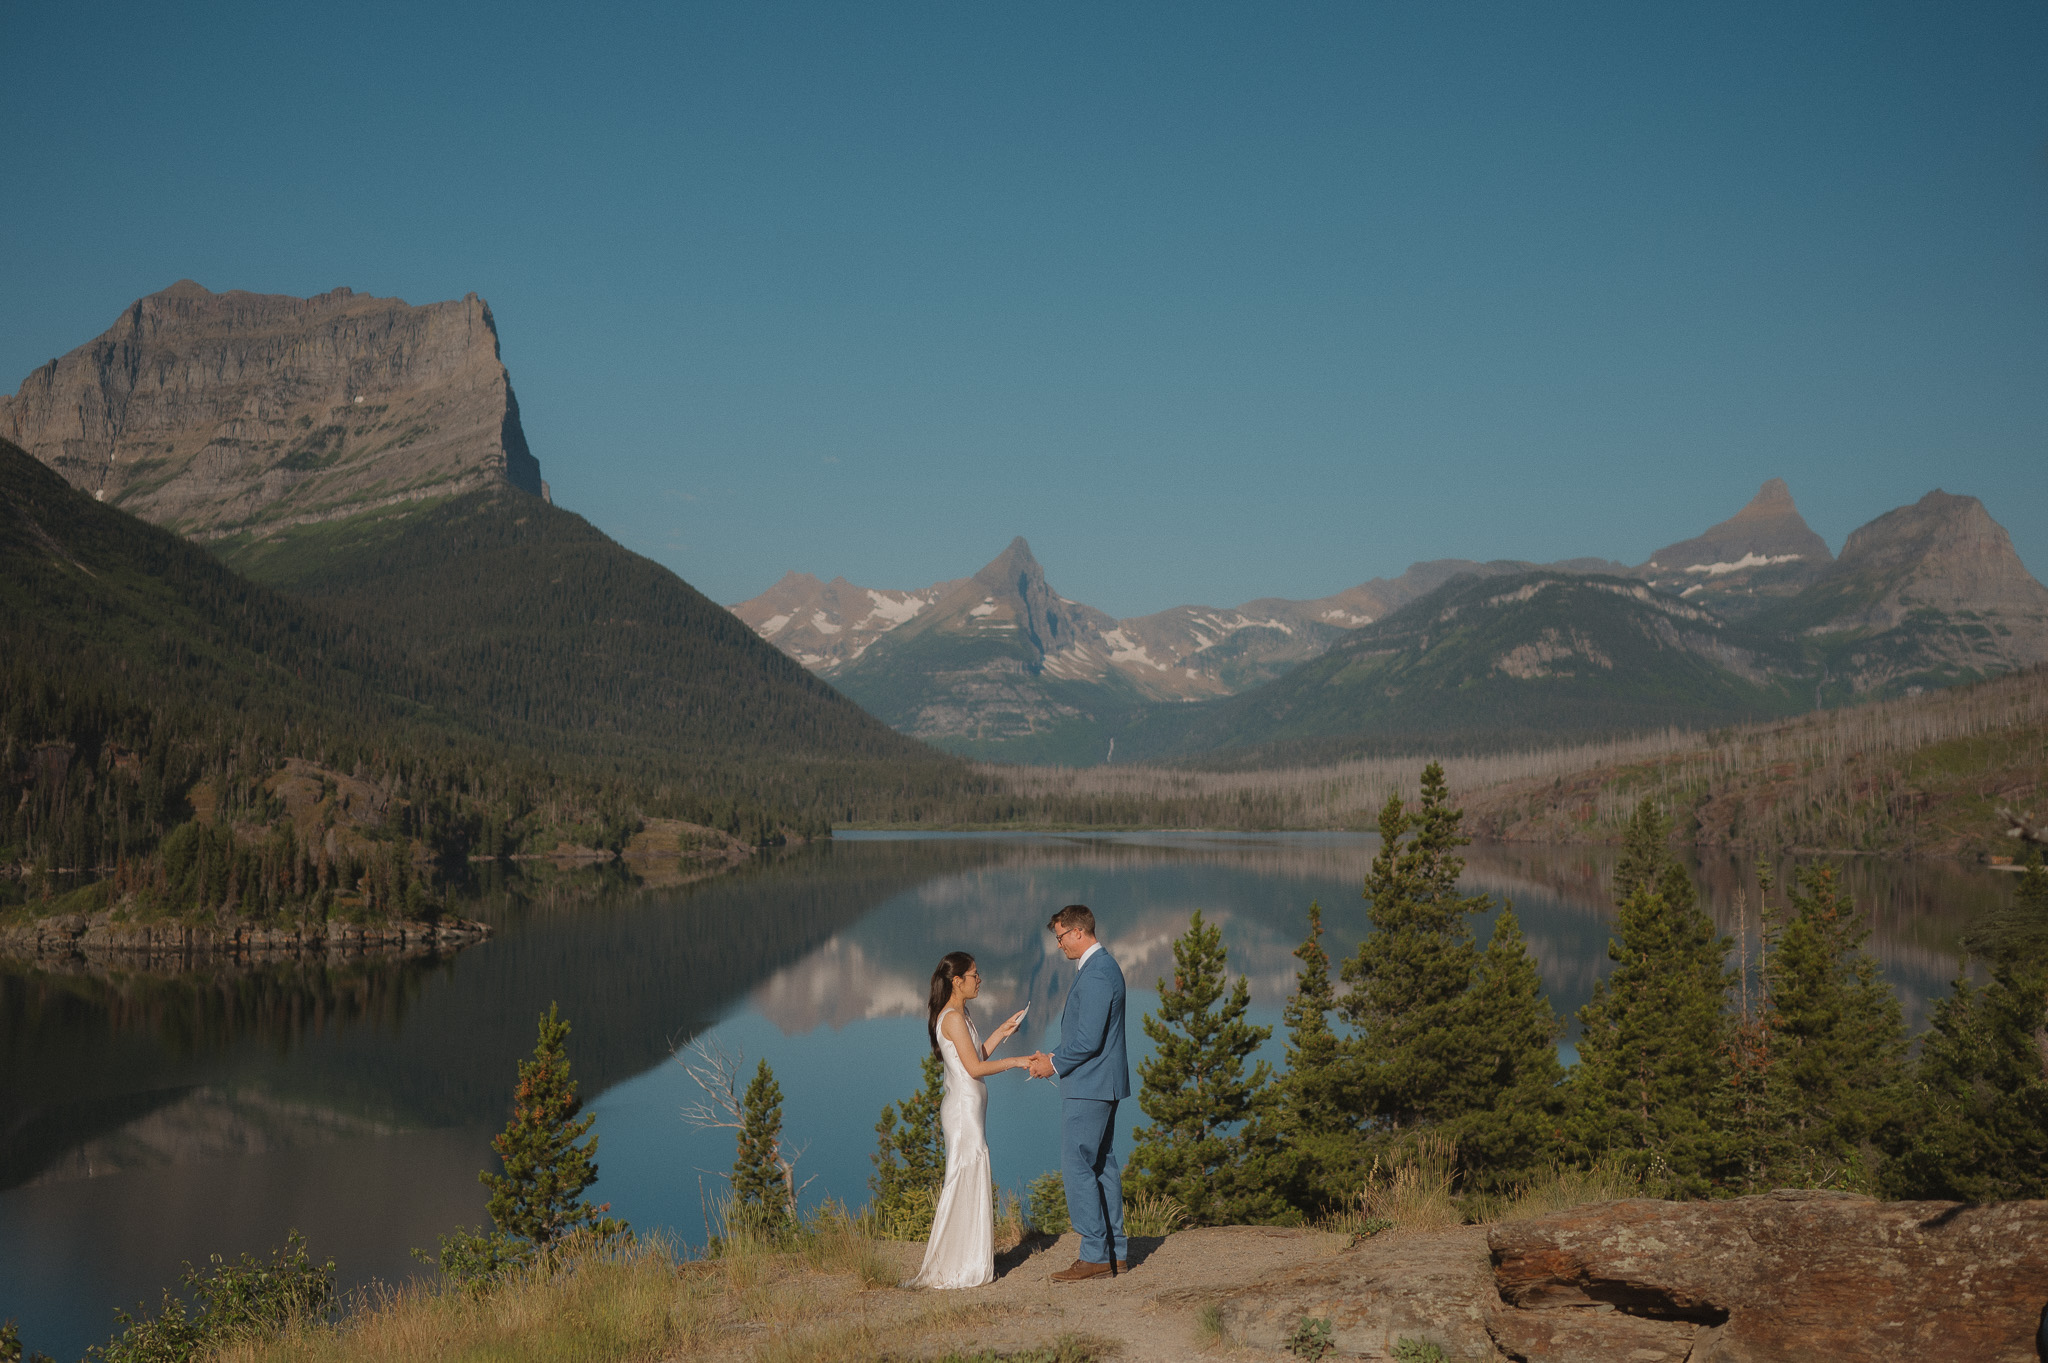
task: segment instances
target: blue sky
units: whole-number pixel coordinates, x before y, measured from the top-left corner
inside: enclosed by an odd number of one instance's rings
[[[0,238],[0,386],[101,331],[131,299],[177,281],[302,295],[341,285],[421,303],[477,291],[493,304],[531,441],[559,501],[726,602],[760,592],[788,567],[903,588],[970,572],[1024,533],[1063,593],[1124,616],[1177,604],[1325,594],[1423,558],[1609,556],[1633,562],[1732,513],[1765,477],[1782,476],[1828,541],[1935,486],[1984,498],[2038,576],[2048,557],[2048,7],[2016,5],[1016,5],[292,6],[0,7],[0,136],[13,193]]]

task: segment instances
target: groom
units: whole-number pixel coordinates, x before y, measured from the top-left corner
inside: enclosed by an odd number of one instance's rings
[[[1119,966],[1096,939],[1094,914],[1086,905],[1069,905],[1055,914],[1048,925],[1065,956],[1078,962],[1079,970],[1064,1005],[1059,1048],[1051,1055],[1035,1055],[1029,1069],[1035,1077],[1059,1076],[1062,1099],[1062,1171],[1071,1222],[1081,1238],[1080,1255],[1073,1265],[1050,1276],[1056,1282],[1075,1282],[1128,1270],[1128,1247],[1123,1225],[1120,1166],[1112,1146],[1118,1101],[1131,1095],[1125,1051],[1125,981]]]

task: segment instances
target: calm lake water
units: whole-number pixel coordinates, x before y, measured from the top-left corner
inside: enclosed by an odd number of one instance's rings
[[[853,835],[699,886],[563,897],[498,912],[498,937],[447,962],[119,980],[0,973],[0,1318],[18,1318],[28,1347],[72,1359],[111,1333],[113,1306],[156,1302],[187,1260],[269,1250],[297,1227],[349,1285],[412,1274],[408,1250],[485,1216],[477,1175],[508,1112],[516,1061],[532,1049],[536,1015],[557,1000],[574,1027],[569,1054],[601,1136],[599,1198],[638,1228],[703,1242],[703,1209],[733,1157],[731,1132],[693,1130],[679,1114],[697,1094],[672,1054],[695,1038],[774,1067],[809,1198],[864,1202],[878,1109],[917,1088],[925,985],[938,955],[959,948],[976,954],[986,982],[976,1016],[986,1025],[1029,1001],[1032,1018],[1012,1050],[1051,1047],[1071,970],[1041,926],[1062,903],[1091,903],[1130,982],[1133,1063],[1150,1049],[1139,1026],[1192,910],[1221,924],[1233,970],[1249,976],[1256,1022],[1278,1026],[1310,900],[1321,901],[1332,957],[1346,955],[1366,928],[1360,888],[1376,840],[1371,835]],[[1513,900],[1555,1006],[1568,1017],[1608,968],[1610,848],[1470,847],[1466,888]],[[1850,862],[1843,868],[1915,1031],[1958,967],[1956,938],[1976,911],[2011,897],[2011,878],[1946,864]],[[1017,1074],[991,1080],[989,1134],[997,1182],[1013,1189],[1057,1165],[1058,1091]],[[1694,863],[1714,915],[1731,932],[1751,870],[1730,858]],[[1119,1143],[1142,1115],[1126,1104]]]

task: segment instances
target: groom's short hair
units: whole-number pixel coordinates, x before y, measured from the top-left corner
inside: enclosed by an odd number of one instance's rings
[[[1077,929],[1092,937],[1096,935],[1096,923],[1091,909],[1084,905],[1074,904],[1062,907],[1048,923],[1049,929],[1057,933],[1063,929]]]

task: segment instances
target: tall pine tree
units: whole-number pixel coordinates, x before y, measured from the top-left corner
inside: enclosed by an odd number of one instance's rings
[[[487,1209],[498,1231],[527,1240],[544,1251],[568,1233],[585,1228],[606,1235],[623,1229],[623,1223],[603,1217],[610,1204],[593,1207],[580,1198],[597,1177],[597,1138],[592,1135],[587,1145],[577,1145],[594,1124],[594,1114],[577,1117],[581,1105],[563,1045],[571,1029],[554,1004],[540,1019],[536,1047],[531,1059],[519,1063],[513,1115],[506,1129],[492,1140],[503,1172],[482,1171],[478,1180],[492,1190]]]
[[[935,1199],[944,1177],[944,1147],[940,1116],[944,1079],[943,1063],[927,1049],[922,1060],[920,1089],[899,1105],[885,1104],[876,1125],[877,1148],[871,1159],[875,1167],[869,1183],[874,1211],[885,1224],[902,1212],[914,1191],[928,1191]]]
[[[1528,1181],[1557,1161],[1563,1143],[1564,1073],[1555,1049],[1562,1027],[1543,990],[1542,982],[1511,904],[1502,905],[1470,995],[1466,1026],[1478,1037],[1478,1086],[1491,1100],[1478,1104],[1448,1124],[1469,1180],[1478,1187],[1503,1189]]]
[[[1451,806],[1441,765],[1432,762],[1424,771],[1416,810],[1409,812],[1397,795],[1389,798],[1380,815],[1381,846],[1372,863],[1365,889],[1372,930],[1342,967],[1342,978],[1353,987],[1341,1007],[1356,1033],[1351,1044],[1361,1114],[1376,1130],[1387,1131],[1458,1118],[1492,1101],[1483,1070],[1483,1040],[1473,1031],[1468,998],[1479,961],[1467,917],[1491,906],[1486,896],[1460,897],[1455,886],[1464,864],[1454,849],[1470,841],[1458,831],[1463,812]]]
[[[1261,1060],[1247,1075],[1244,1063],[1270,1035],[1272,1029],[1247,1023],[1248,984],[1242,976],[1229,986],[1226,954],[1218,927],[1206,924],[1197,910],[1187,932],[1173,942],[1176,971],[1172,984],[1159,980],[1160,1010],[1142,1021],[1155,1055],[1139,1064],[1141,1109],[1156,1125],[1135,1130],[1128,1185],[1134,1193],[1172,1195],[1186,1208],[1192,1225],[1210,1225],[1269,1220],[1283,1211],[1273,1180],[1270,1067]]]
[[[1568,1132],[1571,1151],[1581,1160],[1621,1154],[1646,1169],[1661,1162],[1676,1191],[1697,1194],[1738,1171],[1740,1155],[1731,1132],[1730,1025],[1723,1008],[1734,974],[1725,967],[1728,945],[1697,905],[1690,880],[1668,851],[1669,820],[1646,799],[1634,813],[1617,866],[1618,932],[1608,950],[1617,967],[1580,1011],[1579,1063],[1570,1082]]]
[[[736,1141],[736,1156],[730,1177],[732,1191],[730,1222],[771,1233],[788,1227],[795,1219],[794,1171],[781,1150],[781,1090],[764,1058],[742,1098],[742,1124]]]
[[[1335,1004],[1319,904],[1311,902],[1308,935],[1293,954],[1302,963],[1283,1015],[1288,1035],[1285,1071],[1276,1085],[1275,1127],[1280,1139],[1280,1152],[1274,1162],[1284,1200],[1305,1215],[1315,1215],[1338,1203],[1355,1188],[1361,1166],[1356,1101],[1349,1083],[1343,1044],[1329,1022]]]
[[[1873,1187],[1879,1148],[1897,1143],[1904,1099],[1907,1044],[1896,996],[1863,946],[1870,933],[1842,893],[1834,867],[1804,867],[1798,872],[1791,916],[1765,966],[1771,1004],[1767,1096],[1777,1127],[1775,1181],[1802,1184],[1839,1173],[1852,1187]]]
[[[2048,1198],[2048,874],[2036,854],[2022,877],[2013,908],[1992,915],[1967,937],[1993,960],[1991,984],[1978,991],[1963,974],[1954,982],[1952,995],[1937,1005],[1921,1051],[1900,1150],[1884,1167],[1881,1185],[1887,1195],[1980,1201]]]

